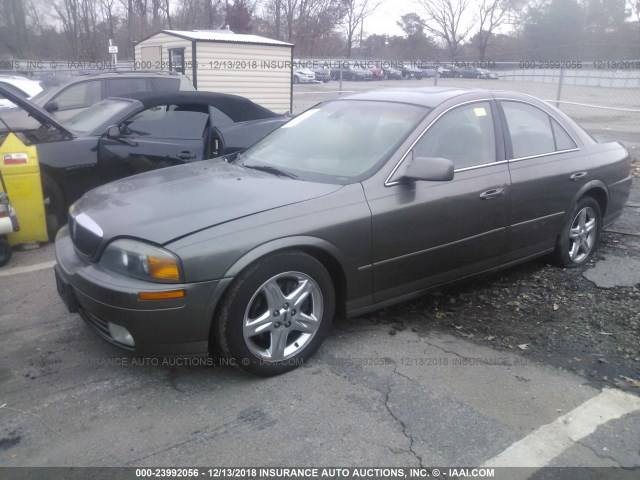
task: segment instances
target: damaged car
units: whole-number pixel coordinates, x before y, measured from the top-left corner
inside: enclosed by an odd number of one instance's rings
[[[202,92],[140,93],[132,94],[127,98],[107,98],[82,111],[67,121],[60,122],[43,109],[1,87],[0,96],[14,102],[20,108],[0,109],[0,137],[14,131],[26,145],[37,145],[45,203],[48,229],[53,234],[67,219],[67,207],[92,188],[128,176],[165,167],[208,159],[245,149],[290,119],[288,115],[279,115],[245,98],[233,95]]]

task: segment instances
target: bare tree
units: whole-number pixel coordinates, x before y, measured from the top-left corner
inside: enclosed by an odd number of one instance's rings
[[[463,42],[472,29],[474,25],[471,19],[467,22],[463,22],[463,18],[471,0],[418,0],[418,3],[425,9],[426,22],[425,29],[433,35],[443,41],[448,51],[450,58],[454,59],[460,51]]]
[[[286,0],[266,0],[263,5],[264,11],[263,19],[267,20],[271,19],[271,24],[273,28],[273,37],[278,40],[283,40],[283,35],[282,31],[283,23],[287,23],[285,18],[283,18],[287,11],[287,4]]]
[[[80,9],[79,0],[62,0],[62,2],[54,1],[52,5],[58,17],[62,24],[63,30],[67,38],[70,53],[73,59],[79,59],[79,41],[80,19]]]
[[[630,6],[633,12],[636,16],[638,21],[640,21],[640,0],[630,0]]]
[[[284,13],[284,17],[286,30],[286,39],[288,42],[292,42],[294,38],[294,22],[296,19],[296,13],[298,9],[298,0],[282,0],[282,9]]]
[[[480,0],[478,5],[479,11],[478,17],[479,29],[477,37],[480,56],[480,60],[484,60],[487,47],[492,36],[497,29],[508,21],[510,12],[512,8],[512,4],[510,0]]]
[[[114,38],[115,14],[115,0],[100,0],[100,10],[103,18],[107,23],[109,38]]]
[[[27,36],[26,14],[22,0],[2,0],[2,10],[0,16],[0,45],[6,48],[14,55],[20,55],[25,51],[28,35]]]
[[[363,20],[373,14],[380,5],[382,1],[370,0],[342,0],[346,10],[345,14],[344,23],[347,43],[346,48],[346,57],[350,59],[354,40],[354,36],[359,26],[362,30]]]
[[[310,55],[316,50],[316,46],[323,44],[334,37],[336,28],[343,19],[345,9],[343,4],[344,0],[266,0],[262,2],[260,12],[256,11],[256,24],[262,26],[258,30],[262,33],[280,40],[284,40],[295,44],[296,54],[300,56]]]

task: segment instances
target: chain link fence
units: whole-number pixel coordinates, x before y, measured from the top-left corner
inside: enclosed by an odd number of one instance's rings
[[[425,78],[417,79],[370,81],[332,80],[327,83],[296,85],[294,89],[294,113],[298,113],[318,102],[343,95],[378,88],[437,86],[473,88],[487,88],[514,91],[535,96],[558,107],[576,121],[599,141],[621,141],[635,157],[640,159],[640,61],[609,62],[583,61],[563,64],[536,62],[467,62],[451,65],[443,65],[444,71],[436,77],[426,68]],[[497,78],[492,79],[472,78],[475,65],[496,74]],[[430,67],[434,65],[406,62],[395,62],[409,68]],[[356,62],[364,67],[383,65],[390,63],[368,61]],[[329,64],[326,60],[304,60],[303,65]]]
[[[472,61],[449,64],[384,60],[305,59],[295,61],[293,65],[317,70],[327,66],[332,72],[332,80],[326,83],[302,84],[295,85],[293,91],[293,112],[298,113],[321,101],[352,93],[381,88],[431,86],[504,89],[532,95],[554,104],[575,120],[597,139],[603,141],[613,140],[623,142],[635,157],[640,159],[640,60],[634,61],[510,62],[488,62]],[[44,81],[62,81],[72,75],[134,69],[131,61],[119,61],[117,66],[107,62],[97,63],[56,61],[0,60],[0,74],[18,74]],[[339,69],[355,64],[366,69],[406,69],[423,72],[423,78],[417,80],[415,74],[404,75],[409,79],[389,79],[365,81],[350,80],[348,75],[335,74]],[[474,78],[477,68],[493,73],[498,78]]]

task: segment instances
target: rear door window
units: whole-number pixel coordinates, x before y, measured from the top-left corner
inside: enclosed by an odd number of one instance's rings
[[[108,96],[113,97],[126,97],[128,94],[148,91],[147,80],[144,78],[120,78],[116,79],[107,79],[107,86]]]
[[[509,132],[513,151],[513,158],[522,158],[555,152],[556,150],[554,135],[552,128],[551,119],[547,113],[538,108],[528,104],[511,101],[503,101],[502,106],[504,111]]]
[[[188,111],[177,109],[173,106],[158,106],[147,109],[131,118],[125,122],[125,135],[136,137],[147,137],[165,139],[203,139],[205,128],[209,119],[208,114],[195,111]]]

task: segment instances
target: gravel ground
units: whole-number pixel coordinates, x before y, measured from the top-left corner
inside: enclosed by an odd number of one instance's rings
[[[640,284],[630,287],[599,288],[583,274],[611,257],[630,262],[640,261],[640,179],[636,178],[633,191],[624,215],[602,236],[598,254],[587,266],[576,269],[564,269],[553,266],[547,258],[436,291],[417,300],[385,309],[360,320],[389,324],[391,336],[408,328],[421,334],[436,330],[454,334],[473,342],[490,346],[498,350],[516,351],[529,358],[577,373],[598,387],[608,385],[640,393]]]

